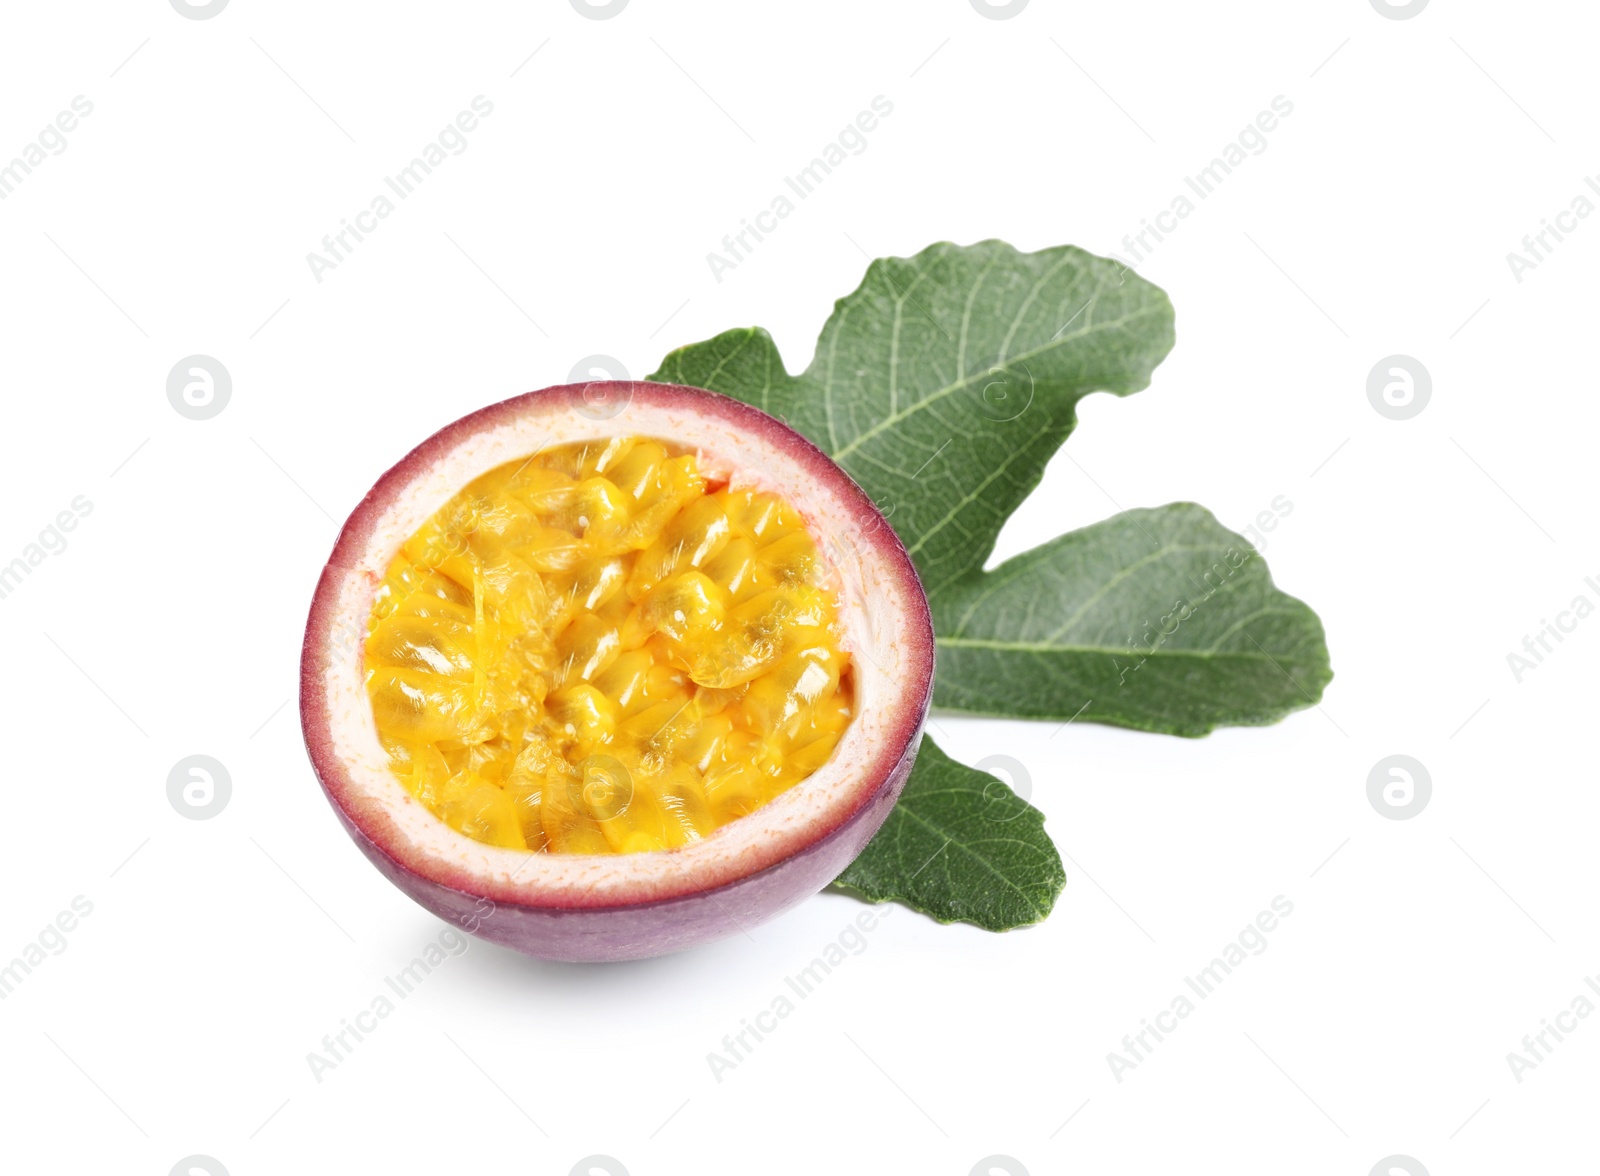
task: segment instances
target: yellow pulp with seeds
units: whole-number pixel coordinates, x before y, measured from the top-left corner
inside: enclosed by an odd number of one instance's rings
[[[646,438],[617,438],[554,448],[492,470],[468,485],[405,542],[377,592],[364,649],[368,689],[379,735],[396,775],[421,802],[452,827],[482,842],[537,852],[624,853],[679,846],[753,811],[825,764],[852,716],[853,686],[849,655],[842,649],[837,594],[810,535],[791,506],[769,493],[733,489],[707,476],[694,456]]]

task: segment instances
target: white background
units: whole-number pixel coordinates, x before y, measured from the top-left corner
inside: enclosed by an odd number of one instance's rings
[[[0,831],[0,960],[19,953],[79,894],[94,910],[0,1005],[0,1166],[9,1171],[162,1173],[196,1153],[234,1173],[491,1171],[563,1174],[594,1153],[633,1173],[950,1172],[999,1153],[1018,1171],[1365,1174],[1396,1153],[1441,1176],[1592,1165],[1600,1018],[1591,1018],[1517,1083],[1505,1058],[1600,973],[1595,910],[1594,672],[1600,620],[1588,619],[1519,685],[1505,657],[1600,575],[1592,522],[1596,217],[1517,283],[1505,259],[1597,173],[1592,7],[1437,1],[1412,20],[1386,20],[1367,2],[1094,5],[1036,0],[1011,20],[985,19],[965,0],[767,5],[639,0],[602,22],[559,2],[447,5],[236,1],[208,21],[142,2],[8,5],[0,38],[0,161],[19,151],[81,94],[95,109],[0,205],[0,313],[5,401],[2,564],[81,494],[93,513],[4,601],[7,805]],[[1124,508],[1192,498],[1241,530],[1279,494],[1294,504],[1264,551],[1277,581],[1324,617],[1336,675],[1320,709],[1195,741],[1100,728],[934,717],[933,736],[959,759],[1015,756],[1069,864],[1066,894],[1043,926],[998,936],[897,910],[747,1061],[715,1082],[705,1059],[864,908],[826,894],[746,936],[671,958],[607,968],[547,965],[474,940],[318,1084],[305,1059],[443,927],[380,879],[340,830],[308,769],[291,700],[307,601],[338,524],[380,472],[433,429],[489,401],[557,382],[594,352],[645,375],[668,349],[737,325],[764,324],[798,371],[835,299],[855,288],[869,256],[907,255],[939,239],[1114,250],[1280,94],[1294,114],[1138,268],[1175,302],[1179,343],[1143,394],[1085,401],[1080,429],[1001,538],[1001,558]],[[421,188],[319,284],[305,258],[480,93],[495,111]],[[1269,943],[1119,1084],[1105,1060],[1279,894],[1295,905]],[[719,284],[705,258],[879,94],[894,112],[823,186]],[[197,752],[228,766],[233,798],[214,820],[186,821],[167,801],[168,769]],[[1368,770],[1394,752],[1426,764],[1434,796],[1414,820],[1385,820],[1366,799]],[[227,365],[233,398],[214,420],[185,420],[166,401],[167,372],[195,352]],[[1365,396],[1368,370],[1398,352],[1432,372],[1433,400],[1414,420],[1386,420]]]

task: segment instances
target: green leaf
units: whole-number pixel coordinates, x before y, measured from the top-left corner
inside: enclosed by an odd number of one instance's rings
[[[1133,510],[1048,543],[987,571],[970,574],[932,597],[938,654],[934,701],[941,707],[980,713],[1101,722],[1195,737],[1224,724],[1266,724],[1318,700],[1331,675],[1321,622],[1307,605],[1275,588],[1265,563],[1244,538],[1225,529],[1203,506],[1174,504],[1157,509]]]
[[[792,377],[765,330],[741,328],[671,353],[649,379],[704,387],[741,399],[785,420],[836,460],[877,502],[914,558],[932,606],[938,647],[935,703],[977,713],[1103,722],[1194,737],[1223,724],[1264,724],[1318,700],[1331,675],[1322,627],[1309,607],[1277,590],[1255,550],[1196,505],[1134,511],[1066,536],[984,572],[1002,524],[1038,483],[1050,458],[1075,427],[1077,401],[1097,389],[1123,395],[1142,389],[1173,344],[1173,316],[1165,294],[1119,264],[1067,246],[1024,254],[997,240],[969,246],[934,245],[912,258],[874,260],[857,290],[837,303],[806,371]],[[1042,830],[1042,816],[993,778],[958,764],[925,739],[912,778],[885,827],[837,883],[874,901],[899,900],[938,919],[1002,929],[1043,919],[1065,883],[1060,859]]]
[[[909,781],[889,818],[865,850],[835,883],[873,902],[898,901],[943,923],[966,921],[994,932],[1039,922],[1048,915],[1065,884],[1065,872],[1058,852],[1043,830],[1044,815],[1016,795],[1000,779],[952,760],[925,736]]]
[[[836,304],[809,367],[797,378],[787,374],[770,335],[758,328],[736,330],[671,353],[648,379],[705,387],[745,401],[784,419],[838,462],[879,505],[914,558],[929,595],[983,566],[1004,521],[1039,481],[1048,460],[1074,428],[1078,399],[1097,389],[1124,395],[1142,389],[1173,344],[1173,313],[1165,293],[1117,263],[1068,246],[1025,254],[1000,241],[968,246],[937,244],[910,258],[872,261],[858,290]]]

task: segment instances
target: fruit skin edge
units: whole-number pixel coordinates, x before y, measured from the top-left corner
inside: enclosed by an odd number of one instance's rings
[[[756,408],[724,396],[688,386],[616,381],[554,386],[488,406],[442,428],[382,475],[345,522],[316,589],[302,650],[300,710],[307,753],[326,798],[358,847],[386,878],[425,909],[485,939],[540,958],[573,962],[621,961],[667,954],[748,930],[821,891],[857,857],[888,817],[912,769],[932,698],[933,632],[925,595],[906,550],[866,494],[836,464],[797,432]],[[830,482],[866,516],[877,519],[871,541],[897,574],[912,634],[908,662],[925,669],[921,688],[911,685],[887,703],[892,763],[879,754],[862,771],[882,778],[857,790],[858,804],[845,817],[787,857],[718,885],[668,897],[601,905],[566,902],[522,902],[491,898],[443,881],[398,859],[341,801],[344,766],[335,752],[329,713],[322,703],[325,651],[340,580],[353,564],[390,495],[459,443],[529,411],[556,405],[610,404],[613,396],[626,407],[638,400],[716,417],[719,423],[753,434]]]
[[[820,841],[770,867],[717,888],[677,898],[616,907],[565,908],[497,902],[435,882],[394,859],[335,804],[341,822],[364,854],[395,886],[431,913],[484,939],[542,959],[575,963],[628,961],[669,954],[746,931],[781,914],[823,890],[861,853],[889,815],[912,769],[920,742],[921,721],[917,723],[917,736],[866,805]]]

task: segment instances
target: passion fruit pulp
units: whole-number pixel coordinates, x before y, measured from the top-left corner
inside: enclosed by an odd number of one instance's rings
[[[302,660],[302,719],[312,763],[335,810],[366,856],[415,901],[487,938],[548,959],[601,960],[657,955],[749,928],[821,889],[857,855],[888,814],[910,770],[931,692],[934,642],[925,598],[906,552],[866,495],[812,444],[758,409],[700,389],[636,382],[553,387],[489,407],[439,431],[383,476],[346,522],[314,596]]]
[[[468,484],[404,543],[376,594],[364,651],[375,718],[395,773],[437,817],[477,840],[510,848],[557,852],[635,852],[678,847],[754,810],[826,763],[852,716],[853,673],[840,641],[837,598],[813,540],[789,505],[765,490],[733,487],[691,453],[675,454],[653,438],[613,437],[555,447],[490,471]]]

